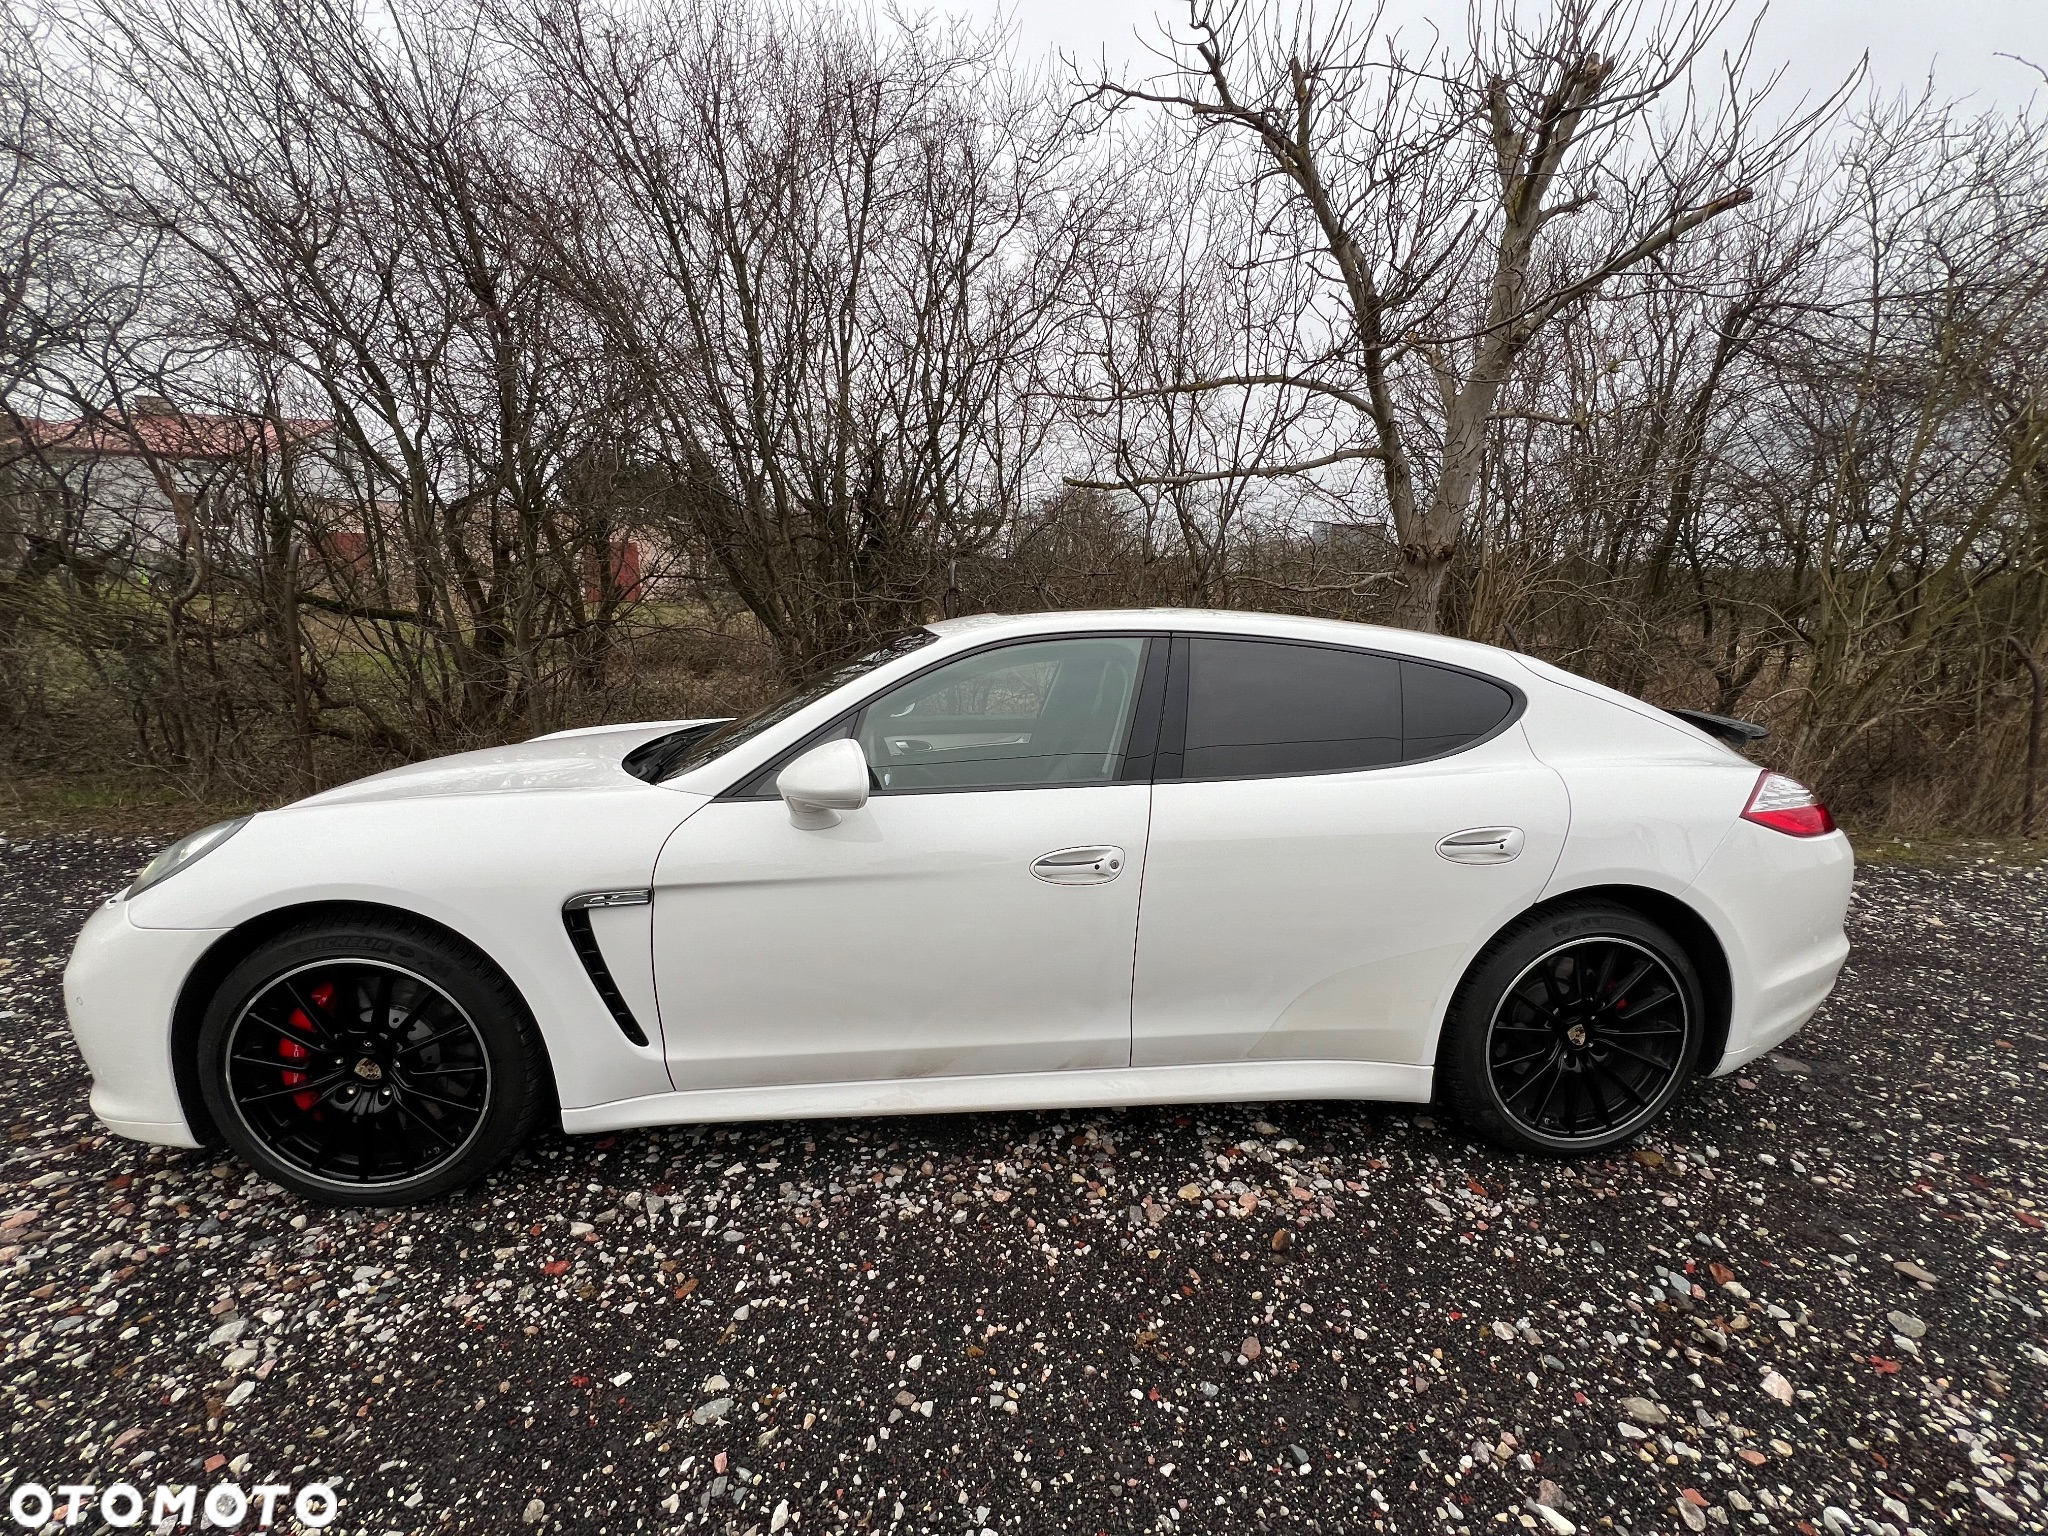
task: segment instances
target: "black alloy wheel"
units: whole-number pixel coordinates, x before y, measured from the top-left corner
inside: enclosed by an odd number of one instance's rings
[[[1624,939],[1600,937],[1568,942],[1531,963],[1500,1000],[1491,1023],[1488,1056],[1490,1085],[1503,1112],[1530,1133],[1563,1141],[1599,1140],[1627,1134],[1652,1115],[1685,1067],[1684,1046],[1690,1032],[1683,993],[1670,968],[1643,945]]]
[[[398,918],[380,916],[309,924],[262,945],[231,972],[210,1006],[200,1032],[201,1087],[216,1128],[260,1172],[289,1188],[336,1204],[394,1206],[430,1199],[494,1167],[530,1130],[548,1096],[538,1034],[510,982],[479,953],[441,934]]]
[[[1442,1094],[1470,1123],[1503,1144],[1526,1150],[1595,1151],[1624,1142],[1658,1117],[1694,1069],[1703,1033],[1702,995],[1695,969],[1682,948],[1657,926],[1622,908],[1556,912],[1510,929],[1475,964],[1453,1005],[1438,1066]]]
[[[479,1130],[490,1098],[490,1066],[481,1034],[460,1006],[425,977],[383,962],[353,959],[315,963],[277,978],[244,1007],[229,1036],[228,1094],[244,1127],[277,1158],[311,1176],[369,1187],[418,1180],[458,1157]]]

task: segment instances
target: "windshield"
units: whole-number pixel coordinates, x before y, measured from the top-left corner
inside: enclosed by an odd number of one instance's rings
[[[725,723],[683,744],[683,750],[668,763],[660,777],[665,779],[700,768],[847,683],[937,640],[935,632],[919,629],[891,640],[866,654],[793,689],[751,713]]]

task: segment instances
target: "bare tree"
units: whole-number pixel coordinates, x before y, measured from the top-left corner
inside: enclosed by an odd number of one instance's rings
[[[1157,397],[1258,389],[1310,394],[1342,406],[1350,418],[1320,449],[1262,470],[1299,475],[1345,461],[1375,461],[1399,548],[1402,623],[1436,628],[1446,580],[1471,509],[1503,390],[1529,344],[1573,304],[1655,264],[1686,236],[1742,205],[1816,118],[1812,113],[1768,136],[1753,133],[1742,55],[1727,63],[1728,86],[1703,108],[1687,86],[1730,8],[1720,1],[1648,16],[1638,0],[1566,0],[1530,31],[1510,11],[1474,11],[1464,48],[1411,52],[1342,8],[1327,22],[1304,10],[1276,19],[1248,0],[1192,0],[1188,32],[1168,38],[1169,75],[1153,86],[1098,80],[1092,94],[1115,108],[1150,103],[1181,123],[1192,145],[1222,137],[1239,152],[1211,160],[1259,211],[1260,237],[1234,259],[1315,279],[1299,285],[1296,322],[1281,331],[1289,344],[1258,371],[1199,373],[1150,386]],[[1134,490],[1162,478],[1140,473],[1103,479]]]
[[[535,221],[562,206],[530,185],[546,173],[512,122],[509,56],[475,17],[396,16],[382,33],[327,0],[298,0],[283,6],[162,4],[105,8],[85,48],[112,91],[94,101],[84,129],[111,152],[107,193],[128,220],[176,245],[185,281],[167,290],[218,350],[207,380],[255,383],[238,404],[245,413],[318,417],[330,423],[316,488],[299,482],[289,512],[302,543],[330,555],[342,539],[355,554],[318,560],[286,605],[326,613],[383,662],[398,694],[359,688],[320,704],[358,716],[364,737],[397,748],[496,737],[512,722],[545,729],[616,624],[625,594],[613,576],[611,552],[624,529],[589,497],[592,465],[612,459],[633,418],[589,333],[541,274],[551,232]]]
[[[1272,268],[1256,259],[1265,211],[1218,181],[1207,153],[1180,162],[1156,135],[1116,146],[1118,154],[1167,168],[1126,189],[1122,215],[1134,238],[1084,273],[1064,336],[1062,398],[1100,473],[1069,478],[1076,490],[1119,493],[1136,502],[1149,549],[1174,552],[1183,577],[1172,593],[1177,602],[1232,607],[1240,591],[1262,586],[1246,569],[1245,554],[1273,528],[1346,515],[1340,499],[1344,481],[1313,473],[1356,464],[1357,453],[1324,445],[1343,429],[1342,406],[1320,392],[1225,385],[1200,390],[1178,387],[1185,379],[1240,380],[1265,375],[1302,336],[1313,279],[1303,268]]]
[[[989,40],[955,28],[870,23],[820,8],[767,9],[704,0],[665,12],[612,15],[564,3],[520,24],[533,75],[536,129],[594,198],[586,216],[564,223],[558,278],[632,370],[677,494],[679,518],[768,632],[786,674],[799,675],[925,616],[950,562],[990,546],[1024,503],[1051,414],[1036,374],[1067,275],[1107,233],[1094,217],[1090,167],[1039,89],[1004,78]]]

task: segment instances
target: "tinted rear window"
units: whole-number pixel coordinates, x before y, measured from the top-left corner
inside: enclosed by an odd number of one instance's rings
[[[1197,778],[1339,771],[1398,762],[1402,752],[1402,718],[1399,662],[1364,653],[1274,642],[1197,638],[1191,641],[1184,776]]]
[[[1362,652],[1283,642],[1196,637],[1190,641],[1184,777],[1204,778],[1340,772],[1442,755],[1470,744],[1496,730],[1514,708],[1514,695],[1496,683],[1457,670]]]
[[[1513,695],[1503,686],[1472,674],[1413,661],[1401,662],[1404,757],[1407,761],[1453,751],[1491,733],[1507,716],[1515,704]]]

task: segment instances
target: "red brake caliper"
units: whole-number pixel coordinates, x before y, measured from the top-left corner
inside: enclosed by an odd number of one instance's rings
[[[279,1038],[280,1055],[288,1062],[304,1062],[313,1054],[306,1046],[288,1038]],[[329,1010],[335,988],[333,983],[327,982],[314,987],[309,994],[313,1003],[324,1012]],[[286,1021],[293,1028],[310,1035],[317,1033],[316,1026],[303,1010],[295,1008]],[[302,1112],[311,1111],[320,1099],[317,1092],[310,1090],[293,1095],[293,1101]],[[283,1084],[290,1086],[308,1081],[308,1073],[288,1067],[282,1073]]]

